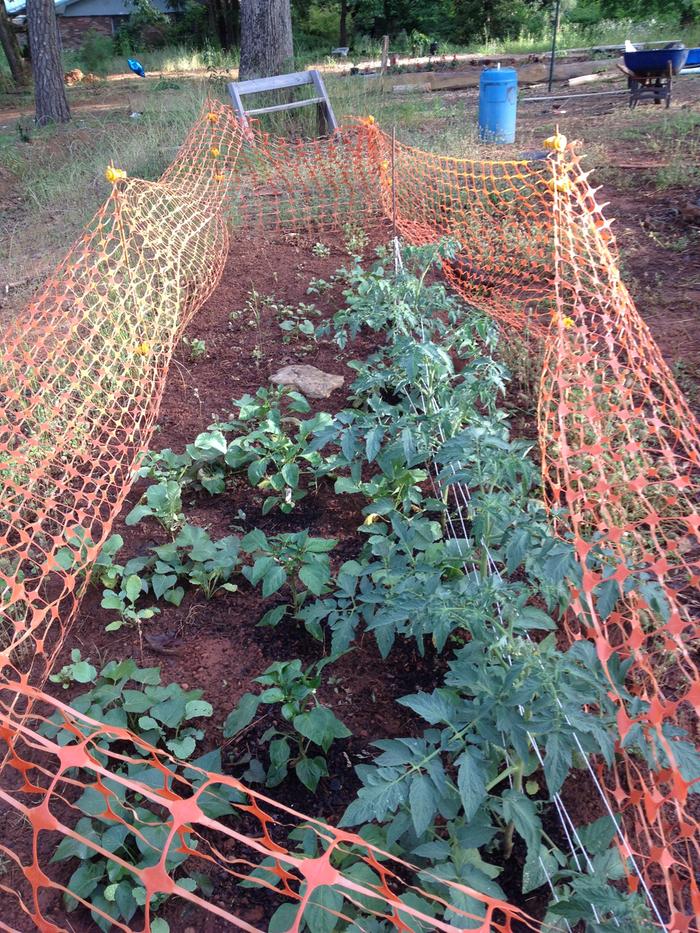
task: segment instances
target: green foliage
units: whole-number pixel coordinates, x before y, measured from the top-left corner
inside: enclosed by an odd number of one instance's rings
[[[294,613],[298,612],[310,596],[320,597],[329,590],[331,579],[329,554],[337,540],[312,537],[306,531],[276,535],[268,538],[260,529],[254,529],[242,539],[241,545],[251,557],[252,565],[243,568],[243,574],[253,586],[260,585],[263,597],[268,598],[286,586],[292,602],[288,605],[278,605],[264,614],[258,624],[276,626],[289,610]]]
[[[296,776],[310,791],[315,791],[321,778],[328,775],[325,756],[335,740],[349,737],[351,733],[329,708],[319,703],[315,695],[321,683],[321,671],[336,658],[327,657],[304,671],[299,660],[276,662],[254,681],[266,688],[260,695],[245,693],[224,724],[224,737],[233,738],[253,721],[261,705],[279,708],[280,723],[267,729],[260,740],[268,749],[269,763],[266,770],[257,758],[251,759],[243,779],[251,781],[264,781],[267,787],[275,787],[287,777],[289,768],[293,767]]]
[[[272,607],[259,622],[263,625],[277,625],[288,611],[296,613],[310,596],[319,597],[329,591],[331,580],[329,553],[335,545],[336,540],[311,537],[307,531],[268,536],[256,528],[241,538],[233,534],[214,541],[202,527],[185,524],[172,542],[150,548],[148,555],[132,558],[123,565],[112,561],[118,552],[110,543],[110,553],[100,556],[100,579],[106,583],[101,606],[119,611],[119,617],[105,627],[110,631],[117,630],[126,624],[138,624],[151,618],[160,611],[157,606],[143,607],[136,604],[150,595],[155,600],[163,599],[177,606],[183,601],[186,585],[198,588],[208,600],[224,592],[235,593],[239,585],[233,582],[234,575],[242,575],[252,586],[260,586],[264,600],[286,588],[290,602]]]
[[[183,522],[181,491],[180,485],[175,480],[165,480],[148,487],[141,501],[130,511],[125,520],[126,525],[134,525],[146,517],[154,517],[168,532],[175,529]]]
[[[118,617],[104,627],[106,631],[117,631],[126,625],[140,626],[141,622],[148,621],[161,611],[158,607],[137,608],[136,604],[141,595],[147,591],[149,585],[136,573],[123,575],[120,580],[120,589],[108,589],[104,591],[101,603],[102,608],[118,611]]]
[[[188,354],[190,362],[196,362],[205,358],[207,353],[205,340],[198,338],[193,338],[183,337],[182,340],[184,345],[188,348],[189,352]]]
[[[307,402],[300,394],[287,389],[269,390],[261,387],[254,397],[245,395],[235,403],[239,409],[239,418],[214,426],[223,432],[236,434],[225,452],[224,465],[235,471],[245,469],[249,483],[267,493],[263,506],[263,515],[277,506],[284,514],[292,511],[297,503],[308,494],[303,484],[309,480],[314,482],[322,460],[318,452],[309,446],[311,434],[330,420],[330,415],[320,413],[310,420],[301,422],[282,411],[278,404],[283,398],[291,413],[305,413],[310,410]],[[294,434],[290,434],[287,428],[288,423],[299,426]]]
[[[51,682],[60,684],[64,689],[68,689],[73,682],[84,684],[92,682],[97,677],[97,670],[89,663],[89,659],[82,659],[80,649],[72,649],[71,654],[71,663],[64,665],[59,672],[49,677]]]
[[[556,617],[569,606],[569,584],[581,578],[571,543],[554,538],[539,493],[539,476],[530,456],[531,443],[511,440],[504,417],[494,403],[504,387],[504,371],[483,353],[496,342],[491,330],[425,285],[425,276],[406,270],[393,275],[380,262],[367,275],[359,267],[348,271],[347,307],[332,321],[339,344],[354,337],[364,325],[387,335],[388,343],[368,360],[355,364],[354,409],[342,412],[317,432],[313,446],[332,449],[325,469],[337,475],[335,491],[362,493],[369,499],[362,531],[367,540],[355,559],[342,563],[330,594],[305,604],[297,614],[319,641],[331,634],[332,652],[346,651],[363,630],[373,632],[384,657],[399,638],[414,637],[423,652],[428,642],[438,653],[456,647],[442,686],[399,701],[427,722],[422,735],[376,742],[380,752],[374,763],[356,767],[363,787],[343,818],[380,847],[427,869],[422,884],[440,894],[434,878],[456,879],[490,896],[506,897],[496,881],[515,850],[526,853],[521,882],[524,894],[555,884],[548,915],[555,926],[564,918],[607,930],[614,915],[646,929],[647,913],[639,897],[623,895],[610,885],[626,872],[611,842],[616,826],[593,824],[584,830],[593,868],[583,871],[550,837],[545,828],[553,800],[572,771],[585,767],[588,754],[601,752],[609,765],[614,757],[617,708],[591,642],[579,642],[565,654],[555,647]],[[630,587],[645,586],[645,599],[663,614],[663,603],[648,574],[632,574]],[[698,766],[684,735],[674,738],[688,777]],[[645,745],[640,727],[637,752],[651,764],[664,758],[657,744]],[[595,608],[605,618],[620,595],[602,589]],[[483,902],[467,896],[455,900],[456,906],[483,918]],[[602,542],[588,556],[589,567],[601,570],[609,560]],[[627,666],[612,658],[607,666],[623,694]],[[415,470],[435,466],[434,496],[426,495],[425,476]],[[445,348],[459,347],[460,372]],[[444,921],[459,919],[446,910]]]
[[[162,492],[144,497],[137,518],[155,517],[174,532],[174,540],[124,564],[114,564],[121,541],[112,539],[94,574],[134,613],[144,595],[179,601],[187,584],[200,587],[207,596],[236,589],[239,576],[273,602],[258,624],[274,626],[293,616],[336,657],[369,632],[386,658],[399,639],[413,639],[421,653],[450,653],[439,666],[446,674],[437,688],[398,701],[426,722],[419,735],[377,742],[378,757],[356,768],[362,787],[343,818],[380,847],[425,869],[425,890],[440,894],[437,879],[457,880],[488,896],[504,897],[498,881],[514,853],[523,860],[521,890],[553,892],[547,915],[554,929],[581,921],[592,929],[608,929],[615,921],[646,930],[647,914],[639,897],[621,894],[614,885],[627,870],[611,843],[617,829],[608,819],[580,828],[591,862],[574,861],[549,834],[553,810],[570,774],[585,767],[591,752],[613,763],[618,707],[609,697],[611,676],[633,722],[624,744],[653,770],[666,765],[670,746],[686,782],[698,780],[700,757],[683,731],[665,728],[663,743],[643,731],[644,701],[624,688],[629,663],[612,654],[604,676],[591,642],[579,641],[566,654],[557,649],[554,632],[583,573],[571,541],[553,536],[529,442],[513,439],[499,401],[506,389],[507,369],[493,358],[498,336],[491,322],[427,280],[429,270],[452,257],[459,244],[449,242],[406,252],[398,273],[389,268],[385,253],[368,273],[357,262],[332,278],[344,281],[346,304],[322,330],[344,346],[365,328],[378,333],[377,350],[366,360],[353,362],[352,408],[303,420],[310,406],[297,392],[264,389],[236,401],[237,414],[201,433],[183,454],[150,455],[140,470]],[[277,662],[256,680],[264,690],[245,694],[225,722],[225,736],[233,740],[263,717],[275,717],[261,737],[265,759],[247,756],[245,779],[276,787],[291,772],[312,792],[328,771],[326,756],[333,742],[350,733],[316,696],[326,658],[305,671],[299,659]],[[365,497],[359,552],[332,574],[329,555],[336,542],[302,532],[268,535],[260,528],[214,542],[204,530],[183,523],[180,506],[184,486],[222,494],[231,475],[243,474],[266,495],[263,510],[290,511],[311,486],[331,478],[337,491]],[[586,568],[602,575],[587,612],[606,620],[626,593],[638,592],[651,614],[667,621],[670,609],[662,587],[647,567],[631,567],[618,585],[615,559],[602,536],[587,553]],[[336,930],[334,916],[309,906],[307,929]],[[454,906],[483,918],[480,899],[459,893]],[[87,542],[77,534],[69,540],[65,560],[82,560]],[[274,915],[270,929],[285,929],[294,910],[288,904]],[[446,922],[459,922],[457,914],[420,903]],[[344,871],[366,869],[345,852]],[[339,893],[328,889],[323,904],[335,905]]]
[[[41,733],[65,746],[87,738],[92,758],[103,767],[109,765],[111,776],[95,784],[93,771],[79,781],[85,787],[72,806],[82,814],[73,827],[79,838],[64,836],[50,861],[55,862],[77,859],[79,863],[70,876],[63,902],[70,913],[78,907],[78,896],[116,921],[128,923],[145,904],[146,892],[137,873],[158,863],[167,844],[165,866],[178,885],[190,891],[211,892],[211,883],[205,875],[185,871],[186,848],[197,848],[197,839],[187,829],[171,838],[169,817],[145,795],[126,785],[121,778],[144,788],[177,789],[174,766],[163,760],[161,768],[154,765],[148,746],[164,747],[178,759],[189,761],[204,733],[195,721],[212,716],[212,705],[201,699],[202,690],[184,690],[176,683],[161,687],[159,668],[139,668],[133,660],[111,661],[99,673],[82,668],[78,652],[73,664],[60,671],[65,687],[72,680],[93,685],[72,700],[73,708],[105,726],[88,724],[76,718],[69,730],[59,710],[41,728]],[[204,812],[212,818],[233,812],[230,804],[241,797],[227,788],[208,788],[198,800]],[[148,745],[130,744],[128,755],[107,755],[111,748],[118,752],[124,740],[109,728],[129,729]],[[216,771],[222,767],[218,750],[191,763]],[[110,930],[111,923],[93,909],[92,920],[100,930]],[[191,769],[187,775],[197,788],[205,776]],[[168,897],[160,894],[151,901],[151,910],[157,910]],[[168,930],[164,920],[152,922],[153,929]],[[121,860],[115,861],[95,851],[99,847]],[[81,778],[78,769],[71,769],[70,777]]]
[[[139,624],[160,612],[158,606],[138,607],[137,603],[150,594],[155,600],[163,599],[176,606],[180,605],[185,593],[184,584],[199,588],[208,600],[222,592],[235,592],[238,586],[231,582],[231,576],[240,571],[239,538],[233,535],[214,541],[204,529],[186,523],[171,543],[150,548],[150,554],[130,559],[124,565],[113,562],[122,543],[120,536],[114,536],[107,542],[109,550],[103,550],[98,559],[95,578],[105,586],[101,604],[103,608],[117,610],[120,616],[106,627],[108,631],[117,630],[126,624]]]
[[[87,72],[101,75],[106,73],[115,53],[114,41],[109,37],[98,33],[94,30],[89,30],[80,49],[79,57]]]
[[[319,317],[320,312],[313,304],[301,303],[295,306],[283,305],[277,305],[278,324],[283,333],[283,342],[287,344],[294,342],[301,343],[302,347],[310,347],[309,340],[315,340],[316,326],[312,320]]]
[[[126,22],[119,28],[115,41],[117,48],[122,54],[130,54],[134,49],[156,48],[163,47],[175,38],[172,24],[168,16],[155,7],[150,0],[130,0],[130,5],[132,9]]]
[[[243,472],[249,483],[266,493],[262,511],[266,514],[276,507],[284,513],[291,512],[307,494],[306,484],[316,482],[323,459],[311,445],[312,434],[330,421],[330,414],[320,413],[305,422],[295,416],[310,412],[309,404],[300,394],[287,388],[269,389],[262,387],[252,396],[246,395],[234,402],[238,409],[238,415],[212,425],[187,446],[184,454],[176,454],[168,449],[146,456],[138,474],[158,481],[148,488],[141,502],[127,517],[127,525],[152,515],[169,530],[175,530],[182,521],[182,487],[191,484],[213,494],[225,492],[227,475]]]
[[[444,334],[458,313],[459,303],[440,285],[425,286],[425,279],[431,268],[439,266],[442,259],[447,259],[454,255],[459,245],[456,241],[445,240],[436,246],[406,248],[405,269],[395,275],[388,275],[384,261],[377,262],[368,273],[358,261],[349,269],[343,270],[342,275],[348,286],[344,293],[347,306],[335,314],[331,324],[325,324],[318,328],[319,335],[333,331],[336,342],[342,348],[355,338],[364,325],[377,332],[393,328],[394,333],[405,333],[415,329],[418,322],[422,319],[430,334],[434,332]],[[423,269],[419,277],[413,273],[416,268]]]

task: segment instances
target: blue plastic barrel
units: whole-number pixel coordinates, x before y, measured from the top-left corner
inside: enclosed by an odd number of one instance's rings
[[[479,117],[479,134],[481,139],[489,142],[510,143],[514,141],[515,135],[517,100],[517,71],[513,68],[491,68],[483,71],[480,78]]]

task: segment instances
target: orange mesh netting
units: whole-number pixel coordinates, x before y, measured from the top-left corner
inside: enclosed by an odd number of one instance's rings
[[[443,271],[464,298],[506,325],[546,340],[538,418],[546,492],[560,535],[573,539],[582,570],[568,626],[570,638],[591,637],[605,666],[613,655],[631,659],[624,693],[618,690],[620,741],[617,768],[599,773],[610,809],[623,815],[620,850],[634,858],[629,880],[660,902],[668,930],[690,930],[700,905],[697,883],[698,829],[684,763],[674,752],[674,725],[692,723],[700,697],[695,661],[700,546],[697,508],[698,432],[692,415],[619,277],[611,234],[572,150],[562,148],[545,161],[477,162],[434,156],[395,143],[368,119],[326,140],[289,142],[238,126],[229,107],[209,102],[169,169],[157,183],[116,177],[111,196],[38,297],[7,333],[0,372],[0,608],[2,612],[0,730],[5,749],[0,794],[7,831],[0,848],[11,869],[0,880],[0,889],[39,929],[64,929],[58,892],[65,890],[65,875],[49,858],[61,837],[107,854],[75,829],[78,796],[92,793],[95,814],[118,825],[130,822],[144,846],[153,850],[153,866],[138,873],[146,894],[144,928],[149,928],[149,897],[174,893],[244,930],[258,929],[236,915],[234,893],[225,908],[175,884],[165,858],[175,849],[223,882],[255,875],[276,902],[304,906],[329,884],[343,895],[340,905],[324,908],[338,918],[352,905],[402,931],[419,919],[427,929],[459,930],[465,897],[484,906],[473,928],[485,931],[538,927],[522,911],[460,885],[428,877],[351,834],[302,817],[225,775],[185,765],[125,730],[97,723],[42,691],[85,591],[87,575],[129,490],[138,457],[148,446],[174,348],[187,322],[218,283],[228,248],[227,219],[251,229],[325,228],[386,218],[410,241],[423,244],[448,234],[462,247]],[[167,827],[167,840],[154,843],[146,818],[123,802],[136,793]],[[652,749],[652,768],[625,752],[624,737],[641,728]],[[315,835],[319,854],[303,857],[289,835],[303,823]],[[430,904],[452,905],[452,923],[433,920],[426,911]],[[138,779],[143,761],[163,777],[157,787]],[[43,727],[57,716],[70,740],[60,742]],[[222,795],[235,818],[216,807]],[[353,870],[339,857],[353,849]],[[301,909],[289,929],[302,929]]]

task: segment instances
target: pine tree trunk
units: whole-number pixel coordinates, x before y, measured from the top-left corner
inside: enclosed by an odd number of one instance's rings
[[[5,8],[4,2],[0,2],[0,43],[7,59],[14,84],[22,85],[27,82],[27,74],[20,50],[16,34]]]
[[[63,81],[63,70],[59,45],[59,37],[54,4],[54,0],[27,0],[27,19],[35,94],[36,122],[39,126],[53,122],[62,123],[70,121],[70,113]]]
[[[347,47],[348,45],[347,18],[348,14],[348,4],[347,0],[341,0],[340,11],[339,36],[339,47]]]
[[[293,69],[293,44],[290,0],[241,0],[240,18],[241,38],[240,80],[283,74]]]

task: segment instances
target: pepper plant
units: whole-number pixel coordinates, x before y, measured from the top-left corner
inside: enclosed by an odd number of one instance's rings
[[[329,553],[336,544],[336,540],[313,537],[306,532],[289,533],[268,537],[259,529],[254,529],[242,539],[241,546],[250,556],[253,563],[243,568],[243,574],[253,586],[261,585],[263,598],[268,598],[283,588],[287,588],[291,602],[275,606],[264,614],[258,624],[274,626],[278,624],[288,611],[294,614],[298,612],[310,596],[320,597],[330,589],[331,577]]]
[[[253,721],[261,705],[278,709],[279,721],[264,732],[260,739],[261,744],[268,746],[269,765],[266,770],[258,758],[250,759],[244,779],[251,781],[263,781],[267,787],[275,787],[285,779],[291,766],[299,780],[312,792],[316,790],[319,780],[328,774],[325,756],[335,740],[349,737],[351,733],[329,708],[318,702],[317,695],[323,669],[337,658],[333,656],[323,659],[304,671],[300,660],[276,662],[254,681],[267,688],[260,694],[245,693],[224,724],[224,737],[233,738]]]

